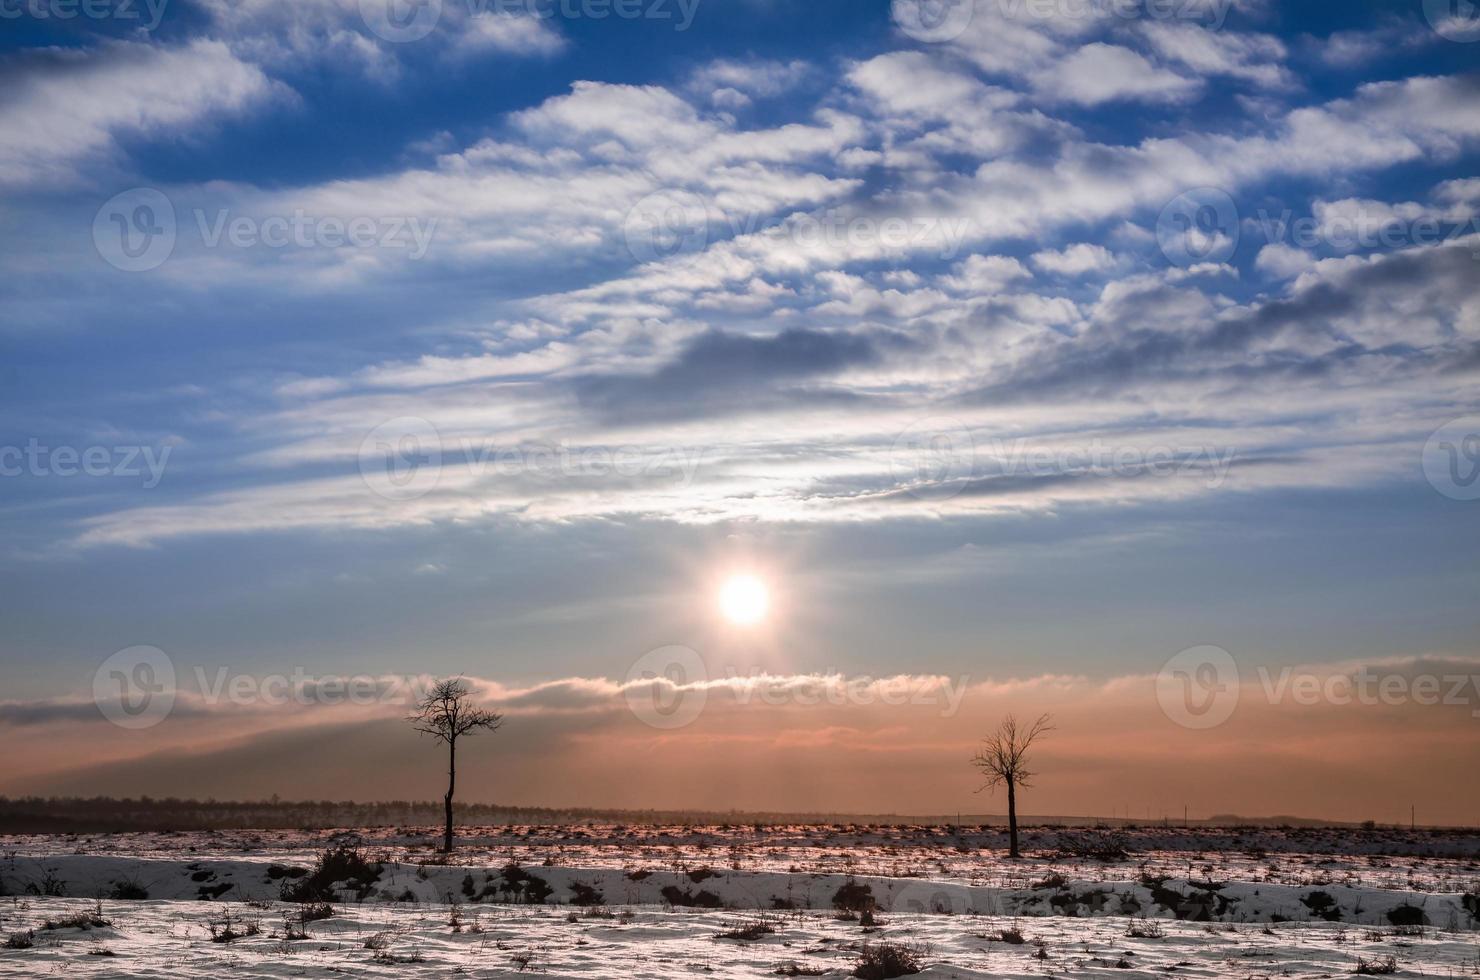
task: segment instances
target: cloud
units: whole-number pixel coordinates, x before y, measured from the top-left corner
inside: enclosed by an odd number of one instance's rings
[[[110,41],[88,49],[41,48],[13,54],[0,65],[0,79],[9,93],[0,111],[0,185],[74,184],[88,167],[118,162],[121,137],[167,137],[214,119],[244,112],[288,91],[268,79],[257,66],[241,61],[221,42],[201,39],[174,46],[128,41]]]
[[[1294,75],[1282,64],[1288,53],[1284,43],[1272,36],[1224,31],[1213,31],[1194,23],[1172,23],[1152,20],[1139,26],[1153,48],[1165,60],[1175,62],[1203,77],[1226,76],[1243,79],[1268,88],[1285,88],[1295,85]]]
[[[704,64],[689,77],[686,87],[721,108],[746,108],[755,98],[768,99],[785,94],[804,82],[814,71],[811,65],[802,60],[781,61],[764,59],[744,60],[721,59]]]
[[[1065,101],[1087,106],[1095,106],[1114,101],[1135,100],[1155,102],[1183,102],[1196,97],[1202,87],[1198,81],[1155,66],[1141,55],[1127,48],[1096,42],[1079,48],[1071,55],[1034,76],[1034,86],[1040,94],[1057,101]]]
[[[1441,773],[1463,771],[1476,749],[1472,712],[1480,701],[1480,661],[1462,655],[1425,655],[1290,667],[1263,665],[1234,650],[1240,674],[1231,718],[1206,731],[1181,728],[1166,713],[1152,672],[1107,677],[865,676],[772,673],[717,663],[689,683],[568,678],[518,688],[473,678],[482,703],[508,716],[498,735],[468,743],[459,759],[465,799],[519,805],[954,813],[977,787],[963,758],[1006,712],[1053,714],[1056,730],[1040,744],[1030,813],[1097,814],[1107,793],[1143,798],[1158,811],[1186,805],[1199,812],[1285,813],[1353,820],[1371,816],[1370,773],[1375,765],[1399,774],[1394,792],[1419,803],[1435,822],[1461,822],[1480,800],[1470,783],[1461,791]],[[2,792],[260,798],[431,799],[440,794],[431,747],[404,724],[404,705],[386,703],[324,717],[322,704],[252,715],[251,728],[201,744],[200,732],[230,728],[229,712],[216,720],[172,717],[150,731],[120,733],[99,719],[7,728],[19,762],[0,782]],[[47,769],[31,765],[59,743],[93,745],[86,764]],[[691,722],[675,730],[650,727],[642,718],[669,717],[676,705]],[[1350,766],[1330,763],[1336,746],[1357,759]],[[719,774],[712,763],[719,754],[729,760]]]
[[[1113,268],[1117,262],[1114,256],[1106,247],[1089,243],[1077,243],[1060,250],[1045,250],[1035,253],[1032,257],[1033,264],[1042,270],[1062,275],[1077,276],[1092,272],[1102,272]]]
[[[565,49],[567,41],[543,19],[532,16],[520,16],[499,12],[478,11],[472,14],[452,45],[462,53],[477,53],[492,51],[502,54],[537,55],[553,55]]]
[[[658,416],[676,412],[689,417],[741,406],[753,409],[775,391],[775,386],[823,379],[846,368],[871,363],[879,359],[881,346],[902,344],[902,340],[790,328],[773,336],[748,336],[712,331],[695,338],[674,361],[649,374],[584,378],[578,388],[582,402],[606,415],[622,418]]]
[[[1281,243],[1272,243],[1261,248],[1255,262],[1256,268],[1275,279],[1290,279],[1315,266],[1317,260],[1306,251]]]

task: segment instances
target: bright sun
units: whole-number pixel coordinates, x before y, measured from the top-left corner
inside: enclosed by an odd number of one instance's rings
[[[720,610],[728,620],[737,625],[753,625],[764,619],[769,609],[769,593],[765,584],[755,576],[747,574],[739,574],[731,577],[724,583],[719,596]]]

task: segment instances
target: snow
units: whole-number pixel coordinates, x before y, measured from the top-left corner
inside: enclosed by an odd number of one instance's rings
[[[0,840],[0,936],[29,936],[30,948],[0,949],[0,976],[140,977],[505,976],[523,972],[572,977],[762,977],[789,963],[848,975],[863,943],[897,942],[920,948],[926,977],[1116,977],[1323,978],[1352,976],[1360,959],[1396,958],[1397,977],[1480,976],[1475,913],[1480,890],[1472,838],[1453,837],[1442,849],[1406,837],[1383,848],[1337,836],[1319,843],[1327,852],[1285,850],[1289,835],[1260,830],[1261,845],[1117,834],[1136,851],[1121,861],[1072,857],[1063,848],[1086,838],[1038,839],[1027,861],[1011,862],[937,828],[586,828],[492,828],[467,834],[465,847],[446,864],[427,848],[428,832],[262,832],[28,837]],[[326,845],[351,839],[380,869],[363,898],[341,883],[331,917],[301,924],[302,905],[280,900],[284,882],[302,882]],[[834,910],[844,886],[878,908],[874,927]],[[510,883],[532,876],[549,889],[543,904],[522,904]],[[760,921],[770,930],[753,939],[721,938],[719,934]],[[46,929],[67,917],[95,915],[108,924]],[[147,891],[147,900],[115,900],[120,886]],[[1025,942],[1001,942],[1001,930],[1021,930]],[[229,925],[240,939],[212,941]]]

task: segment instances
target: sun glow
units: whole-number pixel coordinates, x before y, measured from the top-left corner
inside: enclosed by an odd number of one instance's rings
[[[754,625],[765,618],[770,608],[770,595],[766,584],[755,576],[747,574],[737,574],[726,580],[719,594],[719,604],[722,614],[732,623],[743,626]]]

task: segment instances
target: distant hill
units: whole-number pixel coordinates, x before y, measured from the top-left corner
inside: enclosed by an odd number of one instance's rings
[[[409,827],[433,825],[441,821],[441,801],[399,801],[367,803],[348,801],[237,801],[158,799],[0,797],[0,833],[90,833],[232,829],[322,829],[352,827]],[[612,823],[642,825],[846,824],[1002,826],[1007,817],[994,814],[931,815],[623,810],[517,807],[470,803],[458,805],[458,821],[464,825]],[[1220,814],[1209,819],[1187,821],[1189,827],[1354,827],[1360,825],[1291,816],[1253,817]],[[1028,815],[1020,820],[1025,826],[1090,827],[1183,826],[1181,819],[1142,821],[1133,819],[1080,816]]]

